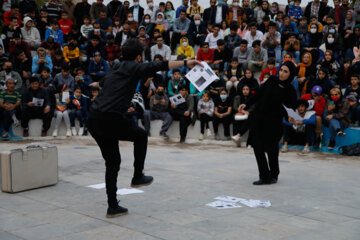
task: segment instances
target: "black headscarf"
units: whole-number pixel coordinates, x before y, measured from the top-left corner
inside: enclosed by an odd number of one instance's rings
[[[279,80],[279,84],[285,87],[287,85],[291,85],[292,82],[295,76],[297,75],[296,70],[295,64],[290,61],[286,61],[281,65],[280,70],[283,65],[287,66],[290,72],[290,74],[287,80],[283,81]]]

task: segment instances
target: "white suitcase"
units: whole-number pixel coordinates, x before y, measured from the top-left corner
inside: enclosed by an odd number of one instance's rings
[[[35,146],[30,146],[24,149],[16,149],[0,153],[1,167],[1,187],[3,192],[9,192],[13,193],[26,190],[47,186],[56,184],[58,181],[58,157],[57,148],[54,146],[45,146],[33,145]]]

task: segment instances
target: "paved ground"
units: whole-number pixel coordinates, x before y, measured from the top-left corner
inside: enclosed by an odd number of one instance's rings
[[[359,181],[360,159],[326,154],[312,153],[305,156],[294,152],[281,155],[280,162],[281,172],[278,184],[269,186],[252,186],[252,181],[257,179],[257,168],[252,151],[244,148],[238,149],[229,144],[205,143],[186,144],[164,143],[157,139],[151,139],[146,166],[146,173],[155,176],[154,184],[143,189],[146,193],[122,196],[120,204],[130,209],[128,215],[113,219],[105,219],[106,205],[105,190],[89,189],[87,185],[104,182],[104,166],[99,150],[90,139],[50,141],[59,147],[60,182],[55,186],[14,194],[0,193],[0,240],[20,239],[45,240],[71,239],[75,240],[92,239],[129,239],[136,240],[177,239],[183,240],[218,239],[307,239],[360,239],[360,186]],[[245,198],[270,200],[273,205],[269,208],[246,208],[219,210],[204,206],[217,196],[222,194]],[[129,187],[132,174],[132,144],[120,143],[123,162],[118,184],[119,188]],[[27,142],[20,143],[1,143],[1,150],[20,147]]]

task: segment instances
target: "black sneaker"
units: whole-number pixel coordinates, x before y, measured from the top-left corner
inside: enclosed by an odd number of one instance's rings
[[[317,138],[317,140],[316,138],[313,144],[313,148],[315,149],[319,149],[321,140],[319,139],[321,138]]]
[[[335,140],[330,140],[328,145],[328,149],[331,150],[335,149],[334,148],[336,143],[335,144]]]
[[[341,137],[345,137],[346,135],[347,134],[342,131],[340,129],[337,133],[337,135]]]
[[[142,177],[137,179],[138,178],[132,178],[131,185],[131,187],[136,188],[149,185],[153,182],[153,177],[151,176],[145,176],[143,173]]]
[[[180,138],[180,143],[185,143],[185,138],[183,137]]]
[[[119,206],[113,207],[108,207],[107,213],[106,216],[108,218],[112,218],[123,215],[128,214],[128,209],[125,208],[118,205]]]
[[[170,139],[169,138],[169,136],[165,133],[167,132],[162,132],[164,133],[160,133],[160,137],[161,136],[166,140]]]
[[[5,130],[2,136],[3,140],[8,140],[9,138],[10,137],[8,132],[6,131]]]
[[[264,179],[260,179],[257,181],[253,182],[253,185],[265,185],[272,184],[271,180],[267,181],[263,180]]]

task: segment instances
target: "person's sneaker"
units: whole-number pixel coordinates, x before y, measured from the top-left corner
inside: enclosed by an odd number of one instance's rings
[[[210,137],[212,134],[210,129],[208,127],[206,130],[206,137]]]
[[[23,132],[23,137],[29,137],[29,133],[28,129],[24,129]]]
[[[56,129],[54,129],[52,136],[55,137],[59,136],[58,135],[58,130]]]
[[[15,116],[13,119],[13,123],[15,127],[19,127],[20,126],[20,122]]]
[[[153,181],[154,180],[152,176],[146,176],[143,174],[141,178],[132,178],[131,185],[131,187],[136,188],[144,186],[150,185]]]
[[[88,134],[88,130],[85,126],[83,136],[87,136]]]
[[[236,147],[238,147],[242,146],[240,145],[241,141],[241,136],[237,135],[233,135],[235,136],[231,136],[233,137],[231,138],[233,142],[238,146]]]
[[[42,130],[41,135],[42,137],[46,137],[47,136],[47,132],[44,130]]]
[[[74,127],[71,128],[72,134],[74,136],[78,135],[77,134],[76,128]]]
[[[337,135],[341,137],[345,137],[346,135],[346,133],[340,130],[337,132]]]
[[[258,180],[253,182],[253,185],[265,185],[272,184],[272,181],[271,180],[267,181],[263,180],[264,179],[260,179]]]
[[[108,207],[106,217],[109,218],[113,218],[119,216],[124,215],[128,213],[128,209],[125,208],[120,206],[115,206],[117,207]]]
[[[220,140],[220,136],[216,133],[215,134],[215,140]]]
[[[82,136],[84,132],[84,128],[82,127],[80,127],[78,134],[80,136]]]
[[[284,153],[288,152],[288,146],[287,145],[283,145],[281,149],[281,152]]]
[[[7,140],[9,137],[9,133],[6,131],[5,130],[2,136],[2,139],[5,140]]]
[[[204,134],[200,134],[199,139],[199,140],[203,141],[201,140],[204,140]]]
[[[334,149],[336,144],[335,141],[336,140],[330,140],[328,145],[328,149],[331,150],[333,150]]]
[[[316,138],[313,144],[313,148],[315,149],[319,149],[321,140],[319,139],[321,138],[317,138],[317,140]]]
[[[67,129],[66,133],[66,137],[71,137],[72,135],[71,129],[69,129],[71,128]]]
[[[306,154],[310,152],[309,146],[305,146],[303,150],[302,151],[303,154]]]
[[[169,138],[169,136],[165,133],[167,132],[162,132],[164,133],[160,133],[160,136],[164,138],[164,140],[168,140]]]

